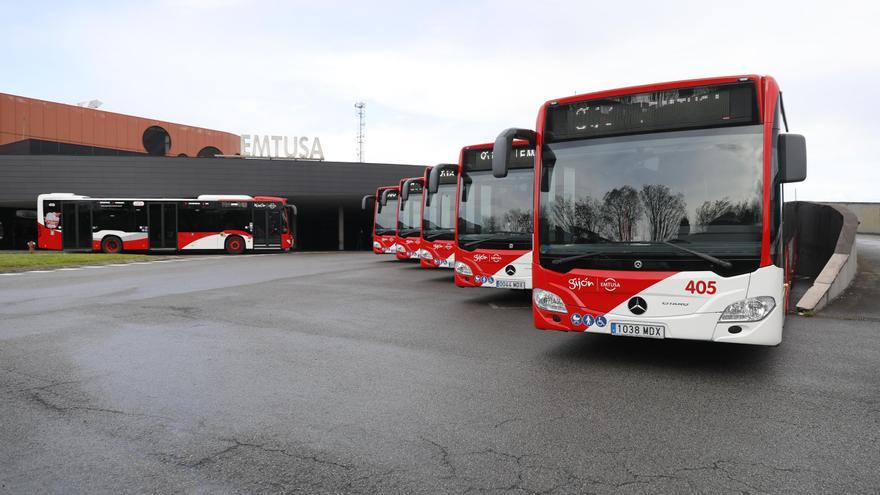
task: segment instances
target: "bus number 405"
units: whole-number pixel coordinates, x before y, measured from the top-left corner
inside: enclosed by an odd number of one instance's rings
[[[685,290],[693,294],[715,294],[717,290],[715,281],[708,281],[708,282],[700,280],[696,281],[690,280],[686,286]]]

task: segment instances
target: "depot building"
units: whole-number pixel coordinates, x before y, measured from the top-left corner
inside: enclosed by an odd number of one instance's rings
[[[36,198],[40,193],[62,192],[98,197],[152,198],[157,197],[187,198],[205,194],[237,194],[286,197],[296,208],[297,214],[292,224],[298,250],[341,250],[370,249],[372,211],[362,212],[360,199],[380,186],[396,184],[403,178],[422,174],[422,169],[404,164],[333,162],[323,160],[324,151],[319,138],[308,136],[275,136],[243,135],[109,112],[86,106],[69,105],[0,93],[0,249],[24,249],[28,241],[36,239]]]

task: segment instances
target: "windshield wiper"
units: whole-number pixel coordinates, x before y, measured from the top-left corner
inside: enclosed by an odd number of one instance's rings
[[[427,240],[431,240],[439,237],[442,236],[454,233],[455,232],[451,229],[446,229],[448,230],[441,231],[424,236],[423,238]]]
[[[682,251],[683,251],[720,266],[726,269],[729,269],[733,266],[730,262],[717,258],[708,254],[693,250],[667,241],[663,241],[662,244],[673,247]]]
[[[508,235],[498,236],[489,237],[468,242],[462,246],[466,248],[486,242],[496,241],[513,240],[511,235],[520,236],[530,236],[530,234],[523,233],[519,232],[507,232]]]
[[[586,258],[600,255],[605,253],[598,251],[594,251],[587,253],[583,253],[562,258],[552,260],[552,264],[560,264],[568,262]]]

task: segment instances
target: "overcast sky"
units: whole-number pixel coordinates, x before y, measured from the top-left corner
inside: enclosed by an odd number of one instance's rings
[[[480,1],[390,2],[368,1],[253,2],[242,0],[176,0],[144,2],[4,2],[0,43],[4,48],[0,92],[70,103],[97,98],[104,102],[102,109],[245,134],[320,136],[327,160],[355,161],[357,123],[354,102],[367,102],[366,161],[425,164],[455,161],[462,145],[492,141],[500,130],[512,126],[533,128],[539,106],[547,99],[622,86],[688,78],[753,73],[774,75],[783,89],[791,131],[807,135],[810,179],[796,187],[798,199],[880,201],[880,97],[880,9],[877,2],[692,2]]]

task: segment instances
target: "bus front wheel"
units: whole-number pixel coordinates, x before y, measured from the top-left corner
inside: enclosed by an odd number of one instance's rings
[[[245,242],[241,237],[237,236],[232,236],[226,239],[225,244],[226,252],[232,255],[242,254],[245,249]]]
[[[116,254],[121,253],[123,249],[123,245],[122,241],[119,237],[113,236],[105,236],[101,243],[101,248],[102,252],[109,254]]]

